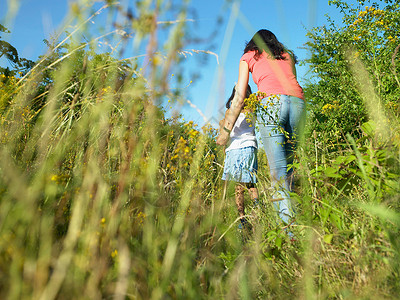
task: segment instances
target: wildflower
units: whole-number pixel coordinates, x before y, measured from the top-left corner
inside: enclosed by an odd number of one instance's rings
[[[113,258],[116,258],[118,256],[118,252],[116,248],[111,254],[112,259]]]
[[[356,26],[363,21],[361,18],[357,18],[353,23],[353,24],[351,25]]]
[[[195,138],[199,133],[197,130],[193,129],[192,128],[189,132],[189,136],[192,138]]]
[[[173,160],[174,160],[178,158],[179,157],[181,162],[191,161],[192,159],[190,148],[188,145],[187,141],[181,136],[178,141],[175,149],[174,150],[174,156],[170,159]]]
[[[139,225],[142,225],[143,224],[146,217],[146,214],[141,211],[139,211],[139,214],[138,212],[137,217]]]
[[[339,102],[336,100],[332,102],[334,103],[333,104],[327,103],[329,104],[325,104],[322,108],[322,114],[326,114],[325,115],[331,112],[332,111],[340,108]]]
[[[334,108],[332,104],[328,103],[329,104],[325,104],[322,108],[322,112],[324,113],[327,113],[328,112]]]
[[[194,122],[193,121],[189,121],[189,122],[184,125],[184,126],[188,127],[192,127]]]
[[[60,176],[59,176],[56,174],[55,174],[51,176],[51,181],[58,183],[60,180]]]
[[[157,56],[156,55],[153,59],[153,64],[156,65],[156,66],[161,64],[161,59]]]
[[[358,15],[360,17],[359,20],[362,16],[363,18],[367,13],[367,11],[360,11]]]

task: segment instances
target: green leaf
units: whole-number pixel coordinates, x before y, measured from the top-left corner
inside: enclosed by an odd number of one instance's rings
[[[376,125],[374,121],[370,120],[371,121],[366,122],[361,125],[362,130],[369,136],[374,136],[375,128],[376,130]]]
[[[339,174],[338,173],[339,169],[338,168],[328,167],[324,170],[324,174],[328,177],[335,178],[341,178],[343,177]]]
[[[336,157],[336,158],[334,162],[336,164],[341,164],[345,162],[347,157],[345,156],[340,156]]]
[[[340,216],[336,214],[331,213],[329,216],[329,218],[333,225],[339,229],[339,230],[343,230],[342,221]]]
[[[281,249],[282,243],[282,238],[278,236],[275,241],[275,245],[276,245],[278,249]]]
[[[323,239],[325,243],[330,244],[331,244],[332,240],[334,235],[332,234],[327,234],[323,236]]]
[[[356,160],[356,156],[352,154],[347,156],[346,157],[345,163],[348,164],[353,161]]]

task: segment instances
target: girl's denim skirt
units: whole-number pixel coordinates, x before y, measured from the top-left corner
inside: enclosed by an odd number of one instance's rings
[[[238,182],[243,183],[257,183],[257,172],[258,168],[257,155],[257,148],[249,146],[251,147],[246,147],[237,149],[233,149],[226,152],[223,175],[222,176],[222,180],[226,180]]]

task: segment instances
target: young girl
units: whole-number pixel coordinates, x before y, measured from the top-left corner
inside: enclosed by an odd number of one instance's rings
[[[226,154],[222,179],[228,181],[236,181],[235,192],[235,200],[240,218],[241,224],[239,224],[239,228],[248,228],[250,227],[246,218],[245,219],[244,204],[244,191],[246,187],[250,194],[251,199],[257,204],[258,198],[258,191],[255,185],[257,181],[256,175],[258,167],[257,158],[257,142],[255,134],[254,121],[249,123],[243,110],[238,117],[231,131],[229,129],[230,139],[225,150]],[[226,104],[226,108],[229,109],[236,92],[235,87],[234,87],[231,95]],[[248,85],[246,93],[246,98],[249,97],[252,93],[250,86]],[[221,130],[228,130],[224,126],[224,119],[220,121]]]

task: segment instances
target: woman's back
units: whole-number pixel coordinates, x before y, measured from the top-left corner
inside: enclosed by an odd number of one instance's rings
[[[241,57],[241,61],[245,61],[248,65],[254,81],[260,92],[264,92],[267,96],[277,94],[281,94],[293,96],[304,99],[304,93],[296,78],[294,71],[294,63],[291,57],[288,53],[283,53],[283,59],[275,59],[271,58],[265,52],[257,58],[255,57],[256,51],[248,51]]]

